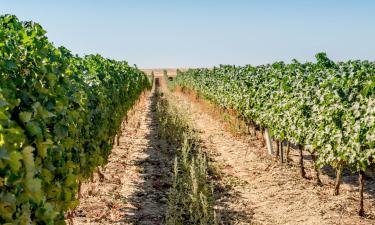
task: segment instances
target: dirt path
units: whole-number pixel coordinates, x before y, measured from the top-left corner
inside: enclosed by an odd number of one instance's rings
[[[222,173],[227,183],[232,186],[232,196],[221,198],[218,203],[218,207],[224,216],[228,210],[235,213],[231,217],[231,224],[248,224],[252,223],[269,224],[301,224],[305,225],[332,224],[375,224],[375,220],[370,218],[364,219],[357,216],[358,196],[357,192],[358,187],[352,184],[343,183],[340,196],[332,196],[332,188],[333,180],[326,175],[322,176],[324,187],[316,186],[313,180],[307,180],[301,179],[296,166],[279,165],[273,158],[266,155],[266,151],[258,140],[248,137],[236,138],[224,129],[223,123],[213,118],[201,107],[200,103],[192,102],[184,95],[174,93],[178,105],[184,108],[195,123],[196,128],[200,131],[202,140],[216,166]],[[365,208],[370,215],[375,215],[373,198],[366,194],[366,200]],[[243,219],[237,215],[248,215]],[[369,189],[375,185],[368,185]],[[295,159],[297,154],[293,152]],[[312,171],[307,170],[308,174]]]
[[[158,224],[163,224],[167,199],[166,198],[166,193],[168,189],[168,175],[170,171],[168,163],[169,161],[160,149],[160,142],[156,135],[156,125],[154,121],[154,98],[148,93],[136,108],[134,115],[130,116],[129,121],[124,127],[122,136],[120,138],[120,145],[114,148],[107,164],[103,170],[104,180],[102,183],[96,175],[94,182],[84,183],[82,189],[83,196],[78,207],[75,212],[74,224],[143,224],[147,225]]]

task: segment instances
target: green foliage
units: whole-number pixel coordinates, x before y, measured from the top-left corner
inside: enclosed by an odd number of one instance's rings
[[[56,48],[49,42],[41,26],[32,22],[20,22],[15,16],[8,15],[0,17],[0,224],[64,224],[64,212],[75,207],[78,203],[76,196],[79,181],[89,178],[95,167],[106,162],[112,147],[112,141],[120,127],[123,117],[144,89],[150,86],[148,79],[145,74],[136,68],[130,67],[127,63],[106,59],[98,55],[92,55],[82,58],[72,55],[65,47]]]
[[[179,72],[176,79],[178,85],[194,90],[209,100],[226,109],[233,109],[240,113],[247,121],[269,128],[276,139],[288,141],[304,145],[306,150],[317,151],[319,157],[318,161],[319,165],[331,165],[335,167],[339,164],[345,164],[355,171],[364,170],[374,163],[375,147],[375,63],[366,61],[352,61],[335,63],[328,59],[325,53],[319,53],[316,57],[318,62],[302,64],[295,60],[290,65],[280,62],[269,65],[236,67],[223,65],[212,69],[195,69],[184,72]]]

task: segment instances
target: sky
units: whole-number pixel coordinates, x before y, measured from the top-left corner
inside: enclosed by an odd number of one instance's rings
[[[282,61],[290,62],[293,58],[302,62],[314,60],[314,55],[319,52],[326,52],[329,58],[338,61],[353,59],[365,59],[375,61],[375,1],[371,0],[228,0],[70,0],[59,1],[54,0],[0,0],[0,14],[14,14],[21,20],[38,22],[46,29],[48,38],[57,46],[63,45],[76,54],[82,55],[99,53],[105,57],[120,60],[125,60],[142,68],[166,68],[209,67],[221,64],[243,65],[248,64],[256,65]]]

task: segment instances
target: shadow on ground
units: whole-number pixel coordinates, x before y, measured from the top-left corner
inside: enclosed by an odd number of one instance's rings
[[[171,181],[173,166],[173,146],[168,145],[165,140],[159,140],[157,133],[158,126],[155,112],[156,104],[156,97],[152,95],[150,109],[147,115],[150,121],[147,125],[148,134],[146,135],[147,143],[144,152],[148,157],[132,162],[139,167],[139,172],[142,174],[144,181],[137,185],[136,191],[129,196],[126,201],[137,208],[132,208],[128,207],[123,209],[128,216],[122,220],[127,223],[143,225],[160,224],[165,224],[165,217],[167,205],[167,199],[168,191],[171,185]],[[220,208],[216,210],[223,224],[227,225],[234,224],[238,224],[238,222],[242,222],[246,224],[250,223],[252,216],[247,213],[238,211],[233,211],[226,207],[229,203],[240,202],[240,194],[236,192],[230,185],[226,185],[221,182],[222,178],[217,171],[210,170],[210,175],[214,184],[215,198],[219,202]]]
[[[358,173],[354,172],[353,172],[348,168],[344,168],[342,175],[342,183],[351,185],[356,189],[360,188],[359,187],[359,177]],[[373,198],[375,197],[375,171],[373,170],[368,170],[367,172],[366,170],[365,181],[365,187],[364,192]],[[319,170],[322,174],[326,175],[332,179],[331,181],[333,185],[333,183],[336,178],[336,172],[334,168],[330,166],[326,165],[328,166],[324,166]],[[304,161],[310,163],[308,164],[312,165],[312,159],[310,155],[308,153],[304,152],[304,156],[303,157]],[[310,173],[312,173],[311,179],[315,179],[314,175],[315,173],[312,168],[305,168],[305,169],[310,171]],[[292,148],[291,151],[293,151],[297,152],[296,148]],[[295,161],[294,164],[297,164],[297,161]]]
[[[144,149],[144,153],[148,157],[130,162],[134,165],[138,167],[138,171],[143,178],[143,182],[137,184],[136,191],[125,200],[136,208],[123,208],[127,215],[127,217],[122,220],[130,224],[149,225],[155,224],[156,225],[165,223],[165,218],[167,199],[167,193],[170,186],[170,176],[171,166],[170,161],[162,148],[162,141],[157,138],[157,124],[155,116],[155,111],[156,99],[154,95],[151,98],[150,108],[145,119],[150,119],[146,126],[147,133],[145,138],[147,139],[146,148]]]

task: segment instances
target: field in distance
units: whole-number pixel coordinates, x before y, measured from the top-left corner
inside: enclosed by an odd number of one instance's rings
[[[188,70],[188,68],[159,68],[157,69],[140,69],[148,75],[150,75],[153,71],[155,76],[163,76],[164,74],[164,70],[166,70],[168,74],[168,76],[176,76],[177,72],[177,70],[184,71]]]

